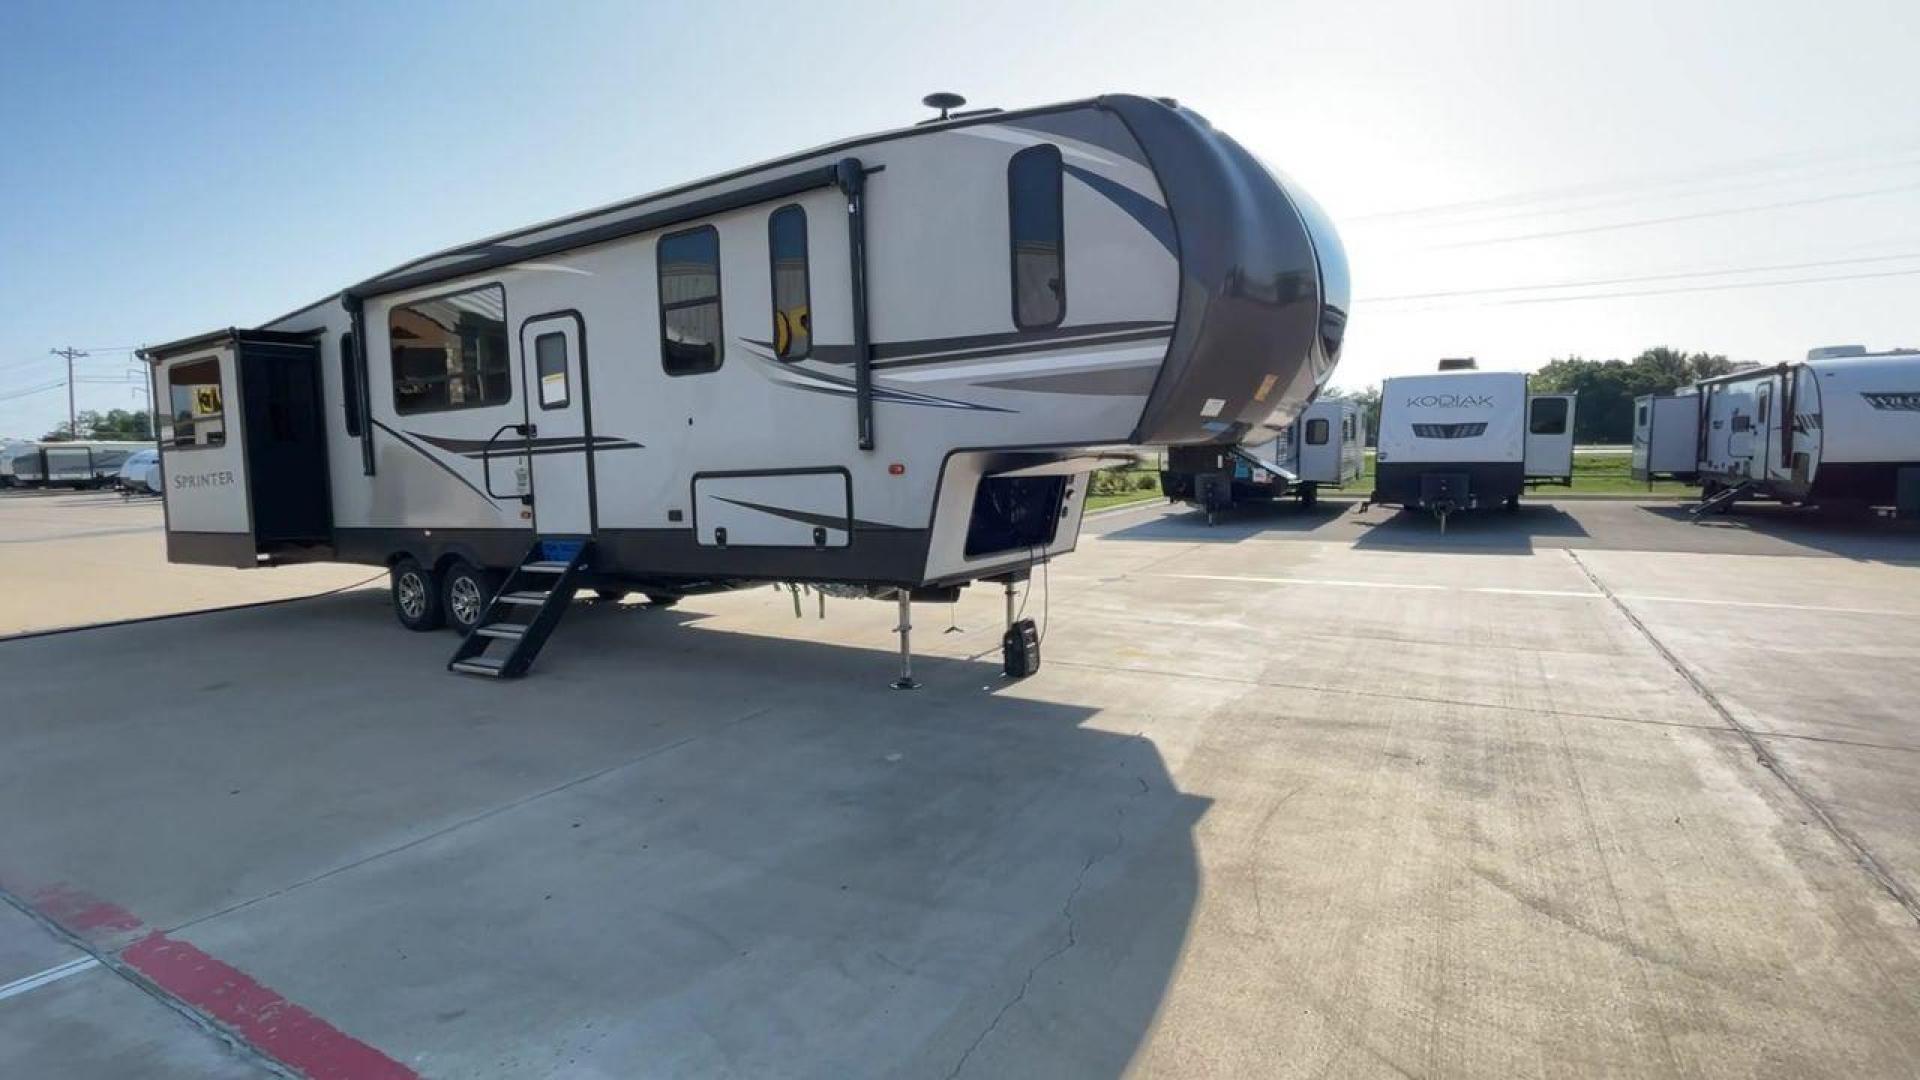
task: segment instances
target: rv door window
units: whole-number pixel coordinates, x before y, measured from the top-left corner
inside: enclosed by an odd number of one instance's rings
[[[1064,268],[1064,226],[1061,153],[1057,146],[1045,144],[1024,149],[1013,155],[1008,168],[1009,212],[1014,323],[1018,329],[1051,328],[1063,321],[1065,303]]]
[[[772,339],[776,355],[789,362],[803,359],[810,354],[811,336],[807,226],[804,208],[789,204],[773,212],[769,219],[769,246],[772,280]]]
[[[1305,432],[1306,442],[1310,445],[1323,445],[1327,443],[1330,429],[1329,421],[1325,418],[1314,418],[1309,420]]]
[[[174,366],[168,374],[168,414],[164,420],[163,439],[178,449],[220,446],[225,443],[224,396],[218,358],[211,357]]]
[[[716,371],[723,361],[719,247],[716,228],[708,225],[663,237],[656,246],[662,334],[661,343],[662,366],[668,375],[677,376]]]
[[[1566,398],[1537,398],[1531,403],[1530,412],[1529,433],[1537,435],[1559,435],[1567,432],[1568,404]]]
[[[359,371],[356,363],[353,334],[346,333],[339,336],[339,357],[343,398],[343,408],[346,432],[350,437],[359,438],[363,435]]]
[[[388,327],[395,410],[402,415],[499,405],[512,399],[512,385],[503,286],[493,285],[394,307],[389,314]]]
[[[545,409],[564,408],[570,404],[570,391],[568,383],[568,364],[565,334],[554,332],[540,335],[535,341],[535,356],[540,408]]]

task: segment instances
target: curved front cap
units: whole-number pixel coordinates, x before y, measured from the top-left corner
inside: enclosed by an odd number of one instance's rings
[[[1100,101],[1126,121],[1161,182],[1177,236],[1181,278],[1178,315],[1165,364],[1130,440],[1138,444],[1231,443],[1259,424],[1285,424],[1312,399],[1337,362],[1348,302],[1346,258],[1329,221],[1317,206],[1234,141],[1189,110],[1143,98],[1115,94]]]

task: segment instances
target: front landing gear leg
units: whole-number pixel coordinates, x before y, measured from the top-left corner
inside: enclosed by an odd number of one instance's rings
[[[901,668],[900,677],[891,684],[892,688],[899,690],[911,690],[919,688],[920,684],[913,678],[910,641],[911,627],[911,592],[902,588],[897,593],[899,620],[895,631],[899,636],[899,644]]]

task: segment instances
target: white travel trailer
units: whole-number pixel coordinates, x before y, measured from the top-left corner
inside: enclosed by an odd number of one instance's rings
[[[1674,478],[1701,484],[1704,509],[1716,509],[1743,498],[1768,498],[1789,503],[1891,505],[1900,503],[1903,482],[1920,494],[1920,352],[1871,353],[1850,347],[1814,350],[1806,361],[1741,371],[1699,382],[1681,394],[1643,397],[1636,401],[1634,474],[1637,479]]]
[[[11,465],[14,482],[21,486],[36,486],[86,488],[107,486],[113,483],[128,455],[151,445],[147,443],[118,441],[50,441],[30,445],[12,454]]]
[[[37,452],[38,444],[30,440],[8,438],[0,440],[0,488],[17,486],[13,459],[18,455],[29,452]]]
[[[1444,366],[1437,374],[1393,378],[1383,381],[1378,433],[1374,491],[1367,502],[1426,509],[1437,515],[1443,527],[1453,511],[1501,505],[1512,511],[1530,484],[1571,484],[1575,397],[1568,394],[1530,394],[1525,373],[1483,372],[1467,367]]]
[[[1358,479],[1364,469],[1363,422],[1359,406],[1347,400],[1325,399],[1315,402],[1291,422],[1280,427],[1261,426],[1250,439],[1230,447],[1204,445],[1169,448],[1166,468],[1161,471],[1162,492],[1172,501],[1184,501],[1205,511],[1211,524],[1216,514],[1243,500],[1270,500],[1292,493],[1303,506],[1313,506],[1322,487],[1340,488]]]
[[[414,630],[450,622],[468,634],[450,666],[473,674],[520,675],[578,587],[660,597],[767,581],[813,583],[837,593],[897,599],[905,631],[911,598],[947,597],[977,579],[1015,585],[1035,564],[1076,546],[1088,473],[1108,455],[1143,445],[1236,442],[1258,425],[1286,421],[1317,393],[1337,359],[1349,299],[1345,259],[1329,221],[1303,193],[1199,117],[1169,100],[1118,95],[1042,108],[962,114],[826,147],[421,258],[253,330],[226,330],[147,350],[161,407],[169,558],[231,567],[323,559],[389,566],[397,615]]]

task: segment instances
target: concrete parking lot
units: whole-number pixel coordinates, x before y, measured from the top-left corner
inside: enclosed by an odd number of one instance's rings
[[[915,609],[922,690],[893,692],[889,604],[829,600],[824,622],[771,588],[693,599],[674,609],[580,602],[526,681],[499,684],[444,673],[454,638],[399,630],[378,584],[287,603],[0,642],[0,887],[0,987],[73,968],[0,998],[0,1045],[19,1076],[368,1075],[458,1077],[661,1076],[1912,1076],[1920,1050],[1920,535],[1885,522],[1822,522],[1764,507],[1695,527],[1664,505],[1583,501],[1455,521],[1444,539],[1423,519],[1329,501],[1310,516],[1280,507],[1218,524],[1156,505],[1101,516],[1025,600],[1046,629],[1044,670],[1016,684],[998,675],[999,595]],[[154,602],[188,608],[332,589],[366,578],[356,567],[232,572],[190,572]],[[0,536],[42,576],[61,577],[73,528],[19,525],[0,502]]]

